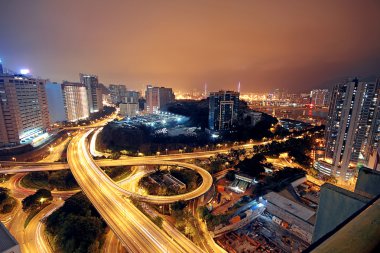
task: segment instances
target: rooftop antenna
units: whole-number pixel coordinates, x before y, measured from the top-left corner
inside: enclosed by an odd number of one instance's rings
[[[204,90],[204,97],[207,97],[207,83],[205,83]]]
[[[238,89],[237,90],[239,94],[240,92],[240,87],[241,89],[240,80],[238,84]]]

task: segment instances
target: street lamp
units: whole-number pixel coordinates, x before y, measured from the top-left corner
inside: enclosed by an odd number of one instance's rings
[[[41,197],[39,201],[40,202],[40,206],[42,206],[42,205],[46,199],[42,197]]]
[[[14,157],[12,157],[12,160],[14,161],[18,160]]]
[[[166,156],[168,153],[168,149],[166,147],[165,152],[166,150]]]

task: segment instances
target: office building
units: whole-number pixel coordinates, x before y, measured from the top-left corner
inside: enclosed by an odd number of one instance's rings
[[[378,144],[380,137],[379,131],[380,124],[379,95],[380,87],[379,82],[361,82],[357,79],[341,83],[336,85],[332,91],[326,128],[325,135],[326,144],[324,161],[317,162],[315,166],[320,171],[325,174],[337,176],[347,180],[354,175],[356,166],[359,163],[367,164],[371,153],[378,148]]]
[[[126,94],[125,98],[123,102],[126,103],[138,103],[139,99],[141,96],[140,97],[140,92],[136,91],[127,91]]]
[[[45,132],[50,123],[47,98],[45,88],[46,80],[31,77],[31,76],[20,75],[0,74],[0,146],[9,146],[28,143],[33,141],[37,136]]]
[[[213,131],[230,130],[236,123],[238,114],[239,98],[239,93],[232,91],[219,91],[217,92],[210,92],[209,99],[209,129]]]
[[[62,89],[61,84],[59,84],[55,82],[47,82],[45,87],[47,96],[49,114],[50,116],[50,122],[53,123],[62,122],[67,120],[66,115],[64,103],[64,98]]]
[[[15,239],[9,232],[5,226],[0,221],[0,253],[21,253],[21,251],[18,243]]]
[[[380,149],[378,146],[378,148],[373,150],[369,158],[369,160],[367,164],[367,167],[377,171],[380,171]]]
[[[327,107],[329,103],[329,93],[328,89],[315,89],[310,92],[310,104],[317,107]]]
[[[319,205],[317,211],[316,221],[313,236],[313,242],[317,241],[334,229],[367,204],[367,203],[380,194],[380,187],[378,187],[380,183],[380,173],[376,171],[363,167],[359,171],[358,179],[355,188],[354,192],[349,191],[334,185],[332,185],[327,183],[321,186]]]
[[[80,77],[80,82],[86,86],[87,91],[88,103],[88,107],[89,113],[92,113],[100,111],[103,109],[102,96],[102,90],[101,86],[98,81],[98,77],[96,75],[82,74],[81,72]]]
[[[112,103],[115,104],[125,102],[125,98],[127,91],[126,86],[124,85],[120,85],[110,84],[109,89]]]
[[[174,102],[175,98],[174,94],[171,88],[159,87],[154,87],[150,85],[148,85],[145,93],[146,101],[146,109],[147,113],[155,113],[159,111],[162,107],[169,103]]]
[[[119,113],[121,116],[132,117],[137,115],[139,111],[139,104],[137,103],[122,103],[118,105],[120,109]]]
[[[62,91],[64,99],[64,105],[67,121],[74,122],[80,120],[89,118],[88,101],[88,93],[85,85],[81,83],[62,82]]]

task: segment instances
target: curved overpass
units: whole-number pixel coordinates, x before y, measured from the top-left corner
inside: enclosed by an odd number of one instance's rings
[[[144,202],[147,202],[157,204],[167,204],[182,200],[190,200],[199,197],[207,192],[211,188],[213,181],[212,177],[207,171],[200,167],[195,165],[186,163],[169,161],[163,161],[156,159],[149,159],[151,160],[133,161],[123,160],[119,161],[119,166],[126,165],[130,166],[147,165],[159,165],[178,166],[196,171],[202,178],[202,182],[200,186],[196,189],[190,192],[184,194],[168,196],[146,195],[142,195],[126,190],[119,186],[115,185],[121,193],[125,194],[126,196],[130,196]],[[112,182],[114,180],[110,179]]]
[[[203,252],[194,244],[183,240],[179,241],[171,239],[168,234],[159,228],[139,210],[133,205],[129,199],[123,197],[114,181],[112,180],[97,166],[89,153],[86,138],[91,131],[83,132],[74,137],[68,147],[68,161],[72,172],[78,183],[86,195],[101,215],[129,252],[148,252],[146,253],[155,252],[177,253],[186,252]]]

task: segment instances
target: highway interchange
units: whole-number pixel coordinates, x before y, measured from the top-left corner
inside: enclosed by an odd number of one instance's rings
[[[87,136],[91,133],[91,130],[76,135],[68,146],[68,162],[75,178],[86,195],[98,211],[109,226],[129,252],[201,252],[203,251],[190,241],[181,238],[181,241],[177,241],[170,237],[164,231],[157,227],[154,223],[132,204],[130,200],[120,191],[121,188],[114,183],[95,163],[88,150],[88,144],[86,141]]]
[[[94,137],[90,142],[86,139],[95,128],[80,129],[78,134],[73,137],[68,147],[68,164],[62,163],[54,163],[47,159],[39,163],[0,162],[0,164],[13,167],[9,168],[2,166],[0,173],[8,174],[33,171],[71,169],[73,174],[81,188],[112,230],[108,234],[105,244],[105,253],[120,249],[122,244],[130,252],[204,252],[199,247],[176,230],[171,231],[170,236],[163,230],[159,228],[147,217],[130,202],[129,195],[141,201],[157,204],[163,204],[172,203],[179,200],[192,200],[206,193],[212,185],[212,177],[207,171],[195,165],[176,161],[180,160],[210,157],[218,153],[227,153],[229,148],[190,153],[143,157],[122,157],[118,160],[103,159],[94,161],[91,154],[98,151],[91,149]],[[172,196],[157,196],[137,194],[127,187],[121,187],[104,173],[100,166],[126,166],[146,165],[160,165],[177,166],[192,169],[198,172],[203,178],[202,184],[194,191],[182,195]],[[24,252],[49,252],[41,241],[41,235],[35,238],[37,250]],[[225,252],[210,238],[211,252]],[[40,232],[43,225],[39,220],[33,219],[30,227],[37,227]],[[251,148],[255,145],[265,144],[261,142],[235,146],[239,148]],[[54,195],[66,198],[74,193],[53,192]],[[39,214],[44,217],[51,211],[50,207]],[[166,231],[171,230],[166,224]],[[21,173],[15,180],[22,177]],[[16,188],[20,189],[20,184]],[[114,238],[118,238],[120,243]],[[102,126],[98,123],[97,127]],[[40,242],[37,242],[38,237]]]

